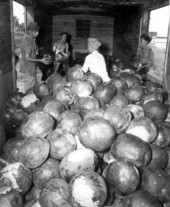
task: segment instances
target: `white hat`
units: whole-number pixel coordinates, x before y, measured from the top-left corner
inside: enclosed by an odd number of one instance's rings
[[[101,45],[101,43],[95,38],[88,38],[88,45],[89,45],[94,49],[92,50],[97,50]]]

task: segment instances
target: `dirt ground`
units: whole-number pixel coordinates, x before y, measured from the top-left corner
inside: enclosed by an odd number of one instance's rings
[[[149,73],[151,77],[155,78],[159,83],[162,83],[163,73],[164,73],[165,61],[166,44],[166,40],[160,40],[156,41],[153,45],[152,43],[150,46],[152,49],[154,53],[154,65],[152,69]]]

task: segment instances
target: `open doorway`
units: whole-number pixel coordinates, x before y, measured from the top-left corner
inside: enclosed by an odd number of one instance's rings
[[[23,36],[25,32],[25,8],[24,6],[20,4],[15,1],[13,1],[13,18],[14,34],[14,41],[15,57],[15,61],[19,60],[20,54],[20,50],[21,44],[23,37]]]
[[[154,10],[151,11],[150,15],[149,32],[152,37],[152,42],[150,43],[150,47],[151,47],[154,53],[154,64],[153,68],[150,72],[150,73],[158,82],[162,83],[164,70],[165,60],[166,52],[166,48],[168,36],[169,16],[169,6],[165,6],[167,7],[164,7]]]

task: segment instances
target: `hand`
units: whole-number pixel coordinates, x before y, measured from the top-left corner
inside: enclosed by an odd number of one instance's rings
[[[61,58],[62,57],[56,56],[55,57],[55,61],[59,61]]]
[[[137,69],[137,71],[140,71],[142,67],[143,66],[138,66]]]
[[[48,65],[52,62],[47,58],[43,58],[42,60],[41,58],[41,62],[46,65]]]

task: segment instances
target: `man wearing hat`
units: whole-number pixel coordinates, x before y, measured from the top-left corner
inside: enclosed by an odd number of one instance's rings
[[[85,59],[84,66],[83,64],[82,69],[85,73],[89,70],[90,72],[98,74],[103,80],[105,82],[109,81],[110,79],[107,72],[105,60],[102,54],[99,53],[98,50],[101,45],[101,44],[97,39],[93,38],[88,38],[88,52],[90,53]]]
[[[140,63],[140,66],[138,66],[138,70],[140,75],[142,76],[143,80],[144,80],[148,77],[146,77],[148,72],[149,72],[150,67],[154,65],[154,54],[152,50],[148,45],[151,41],[153,39],[149,36],[145,34],[143,34],[142,36],[141,34],[140,41],[141,39],[141,44],[138,50],[137,54],[137,58]]]
[[[24,93],[26,92],[28,88],[32,87],[36,81],[40,81],[42,76],[41,70],[37,69],[37,63],[40,62],[47,65],[47,64],[51,64],[50,63],[46,58],[38,59],[36,57],[38,53],[38,48],[36,42],[36,37],[38,36],[39,32],[39,27],[37,23],[36,22],[32,22],[28,25],[27,29],[27,33],[24,35],[21,46],[21,51],[20,66],[19,70],[17,74],[17,87],[19,90],[20,91]]]

